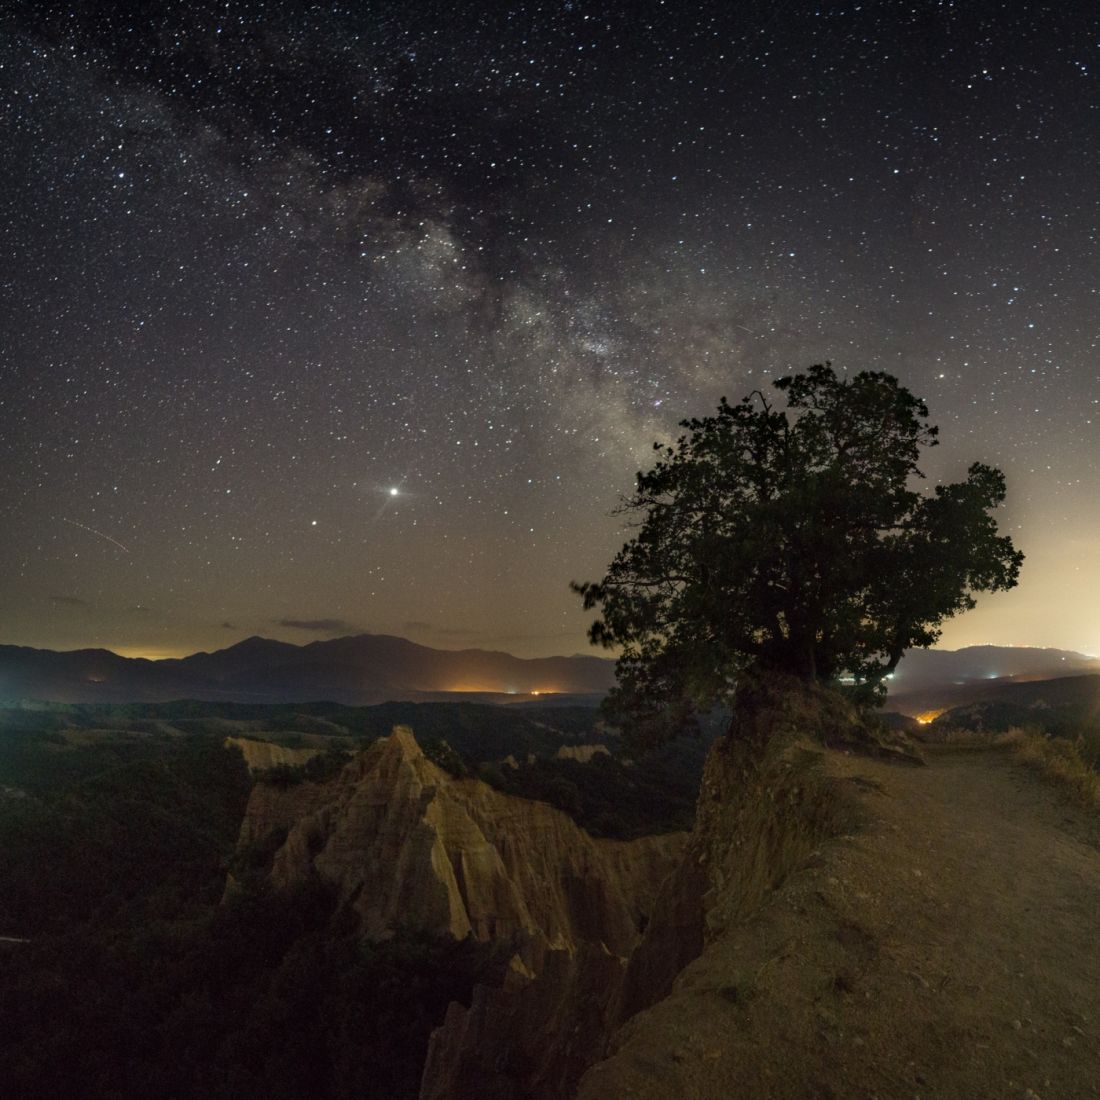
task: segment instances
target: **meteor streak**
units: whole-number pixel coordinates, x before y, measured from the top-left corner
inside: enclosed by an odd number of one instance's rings
[[[93,534],[113,544],[128,554],[132,554],[129,548],[113,537],[95,529],[78,522],[62,517],[58,517],[63,522]]]

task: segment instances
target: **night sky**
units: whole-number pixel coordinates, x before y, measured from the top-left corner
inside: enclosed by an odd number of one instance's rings
[[[0,35],[0,642],[63,648],[102,645],[129,654],[165,655],[226,646],[254,632],[298,642],[358,631],[397,633],[439,648],[478,646],[531,655],[585,651],[585,616],[567,582],[598,577],[625,536],[612,508],[676,422],[814,362],[891,371],[928,403],[943,441],[924,464],[930,480],[960,477],[974,459],[1006,470],[1010,501],[1000,520],[1027,556],[1019,587],[949,625],[942,644],[1040,644],[1100,653],[1100,14],[1092,3],[865,3],[307,3],[238,1],[223,4],[4,4]]]

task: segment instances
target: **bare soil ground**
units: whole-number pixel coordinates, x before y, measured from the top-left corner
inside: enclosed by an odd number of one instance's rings
[[[830,753],[826,768],[860,791],[867,821],[856,834],[831,841],[747,922],[729,930],[682,973],[671,996],[629,1022],[617,1036],[617,1054],[588,1071],[577,1094],[584,1100],[635,1097],[669,1100],[788,1097],[827,1098],[947,1098],[1010,1097],[1046,1100],[1100,1097],[1100,820],[1002,751],[934,750],[925,769]]]

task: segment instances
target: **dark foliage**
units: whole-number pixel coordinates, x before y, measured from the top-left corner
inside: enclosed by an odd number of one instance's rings
[[[58,708],[0,712],[0,935],[27,937],[28,943],[0,943],[0,1071],[5,1096],[102,1100],[273,1098],[280,1100],[416,1097],[429,1034],[452,1000],[468,1004],[474,982],[500,983],[507,960],[485,946],[402,938],[376,947],[360,944],[331,896],[319,887],[274,894],[265,885],[275,851],[286,835],[278,832],[243,850],[235,847],[250,782],[240,753],[223,748],[225,732],[240,733],[240,721],[271,722],[271,708],[242,720],[227,707],[185,704],[188,719],[160,708]],[[598,835],[626,836],[689,825],[703,744],[687,741],[637,769],[606,759],[589,766],[563,760],[547,774],[565,778],[558,801]],[[458,773],[468,768],[452,741],[465,745],[472,762],[593,739],[596,714],[590,709],[537,711],[445,704],[412,709],[413,720],[428,719],[432,755]],[[337,747],[299,770],[289,781],[324,778],[341,765],[346,754]],[[511,777],[516,793],[546,792],[547,778],[537,769]],[[239,886],[230,904],[220,904],[227,870]],[[409,708],[387,708],[382,733]],[[347,741],[356,748],[366,722]],[[195,723],[182,737],[179,721]]]
[[[607,754],[596,754],[588,764],[566,759],[542,759],[515,768],[498,765],[483,767],[479,776],[503,792],[525,798],[546,802],[565,812],[592,835],[624,839],[692,828],[701,772],[711,739],[682,737],[661,746],[630,765]]]
[[[723,400],[715,416],[682,422],[685,433],[674,446],[661,448],[654,468],[638,474],[636,490],[623,509],[638,519],[636,533],[617,554],[602,581],[574,585],[587,608],[600,612],[589,633],[594,642],[619,648],[618,685],[608,700],[609,715],[635,743],[657,742],[688,721],[694,710],[727,698],[739,673],[754,667],[828,681],[849,672],[872,693],[907,648],[931,645],[947,617],[975,605],[973,594],[1014,586],[1023,557],[999,531],[991,513],[1005,498],[1004,478],[997,469],[974,463],[965,481],[920,493],[914,487],[921,449],[937,442],[925,405],[889,375],[875,371],[840,378],[827,363],[774,383],[788,405],[780,410],[759,390],[734,406]]]
[[[23,732],[0,734],[0,785],[10,793],[0,800],[0,934],[34,936],[82,923],[167,918],[194,904],[216,901],[224,884],[224,858],[233,846],[248,796],[249,780],[241,754],[225,751],[219,738],[155,739],[102,736],[89,743],[68,744],[51,732],[43,736]]]
[[[27,937],[27,943],[0,943],[0,1063],[5,1097],[140,1100],[153,1096],[177,1098],[415,1098],[428,1037],[453,999],[468,1003],[474,981],[498,982],[505,961],[482,945],[403,939],[375,947],[359,944],[323,888],[276,894],[263,885],[279,835],[237,852],[234,847],[250,784],[241,755],[225,749],[221,738],[88,733],[66,741],[47,720],[11,724],[0,736],[0,935]],[[220,905],[227,868],[241,886],[230,905]]]
[[[145,1100],[149,1097],[302,1100],[415,1098],[429,1034],[452,1000],[468,1003],[475,980],[499,982],[503,961],[482,945],[400,939],[370,948],[339,932],[332,900],[319,888],[296,893],[251,895],[188,922],[154,922],[126,929],[85,928],[0,952],[0,1048],[6,1095],[24,1098]]]
[[[319,753],[300,765],[281,764],[256,772],[255,781],[279,787],[288,787],[304,782],[323,783],[339,773],[352,757],[352,752],[340,749],[329,749]]]
[[[470,773],[466,762],[462,757],[446,740],[428,742],[423,748],[426,757],[438,766],[455,778],[466,778]]]
[[[563,743],[583,743],[603,740],[597,707],[591,706],[506,706],[462,702],[390,703],[362,707],[323,702],[304,704],[237,704],[185,700],[171,703],[127,704],[43,704],[38,709],[0,708],[0,734],[28,730],[37,734],[68,729],[109,730],[164,735],[175,732],[214,737],[262,734],[263,738],[288,746],[310,745],[310,736],[327,735],[331,743],[342,736],[361,744],[389,734],[395,725],[409,725],[423,748],[445,739],[464,760],[476,762],[504,758],[508,753],[550,755]]]

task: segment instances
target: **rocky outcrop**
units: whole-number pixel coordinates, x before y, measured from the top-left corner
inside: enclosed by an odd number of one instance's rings
[[[583,763],[589,763],[597,754],[610,755],[606,746],[601,744],[584,744],[580,745],[563,745],[558,748],[554,758],[560,760],[568,759]]]
[[[496,1100],[569,1100],[582,1073],[605,1052],[607,1040],[619,1018],[621,991],[627,970],[627,958],[609,951],[605,942],[595,942],[601,915],[598,906],[592,910],[571,949],[551,949],[541,937],[529,940],[519,949],[504,983],[499,987],[477,987],[470,1007],[452,1003],[442,1026],[433,1033],[424,1070],[420,1100],[464,1100],[475,1097]],[[668,850],[667,838],[653,837],[611,847],[605,871],[611,883],[628,880],[636,870],[632,863],[642,851],[647,863]],[[592,939],[582,938],[587,928]]]
[[[819,847],[751,911],[736,917],[737,899],[719,871],[738,834],[714,833],[712,887],[703,900],[704,951],[676,977],[670,994],[632,1018],[614,1035],[610,1056],[587,1071],[575,1093],[577,1100],[762,1097],[1083,1097],[1097,1094],[1100,1058],[1094,1023],[1100,1014],[1100,967],[1095,916],[1100,909],[1100,861],[1097,820],[1025,772],[1007,753],[970,747],[932,751],[926,768],[903,767],[895,757],[826,752],[818,770],[859,819]],[[736,772],[717,768],[708,778],[735,780]]]
[[[825,737],[857,741],[865,728],[856,709],[832,693],[807,688],[796,681],[771,678],[756,689],[744,684],[729,736],[714,745],[705,764],[696,811],[695,826],[678,865],[662,886],[641,942],[631,956],[612,1009],[613,1020],[620,1023],[668,995],[677,976],[728,923],[758,905],[763,896],[799,863],[834,826],[831,797],[821,787],[815,766]]]
[[[320,748],[292,748],[265,741],[239,737],[227,737],[224,744],[227,749],[237,749],[241,751],[250,772],[254,773],[280,766],[300,767],[324,751]]]
[[[714,745],[706,762],[697,805],[695,828],[680,864],[664,885],[641,943],[630,959],[615,1003],[611,1007],[610,1052],[632,1039],[633,1072],[645,1061],[644,1023],[648,1009],[672,1004],[700,958],[730,938],[790,874],[806,864],[823,841],[854,826],[853,805],[822,767],[824,745],[857,747],[865,754],[919,763],[919,758],[906,759],[899,739],[897,751],[883,749],[880,732],[866,725],[857,709],[837,694],[781,677],[743,685],[728,737]],[[586,1071],[574,1095],[589,1100],[608,1095],[633,1095],[634,1082],[620,1090],[619,1062],[613,1058]],[[681,1095],[680,1086],[656,1082],[646,1095]],[[724,991],[733,1003],[745,993],[732,977]]]
[[[823,836],[835,829],[834,802],[816,774],[822,736],[856,736],[860,722],[856,711],[838,697],[782,681],[743,691],[743,709],[736,715],[731,737],[717,744],[708,758],[700,791],[695,828],[675,869],[658,892],[643,938],[627,960],[598,958],[579,950],[570,957],[549,956],[540,961],[540,980],[531,981],[514,972],[499,989],[479,989],[469,1009],[453,1004],[443,1026],[432,1036],[420,1100],[457,1100],[472,1096],[506,1100],[572,1100],[583,1077],[589,1096],[599,1095],[600,1074],[586,1071],[605,1056],[624,1022],[670,995],[679,976],[726,927],[754,908],[773,886],[808,857]]]
[[[259,782],[252,787],[237,841],[238,850],[264,840],[277,830],[289,830],[301,820],[321,808],[327,803],[329,795],[327,785],[305,782],[283,786]]]
[[[315,876],[334,887],[344,905],[358,916],[363,936],[383,941],[401,930],[433,935],[521,943],[534,939],[570,952],[584,941],[623,958],[633,949],[654,895],[681,852],[685,837],[678,835],[623,841],[592,838],[563,813],[546,804],[503,795],[477,779],[455,779],[426,758],[408,729],[400,726],[346,766],[339,777],[322,788],[324,805],[295,822],[274,861],[272,876],[276,885],[289,886]]]
[[[592,838],[565,814],[546,804],[503,794],[477,779],[457,779],[426,758],[409,729],[397,727],[324,784],[302,783],[284,788],[256,784],[241,832],[242,843],[257,843],[274,830],[287,830],[270,869],[273,884],[286,888],[317,878],[335,890],[344,919],[354,916],[361,936],[376,942],[407,932],[497,944],[512,952],[512,963],[501,987],[476,987],[471,1006],[453,1004],[432,1039],[421,1093],[425,1098],[566,1096],[587,1065],[600,1055],[613,1020],[627,959],[637,944],[663,881],[678,863],[688,837],[682,833],[626,841]]]
[[[568,1100],[584,1070],[601,1056],[614,1016],[615,994],[622,980],[626,962],[598,947],[582,942],[574,952],[554,951],[533,946],[538,977],[526,973],[526,966],[513,966],[501,987],[476,986],[470,1007],[452,1002],[442,1025],[432,1035],[423,1074],[420,1100],[524,1100],[535,1097],[545,1100]]]

